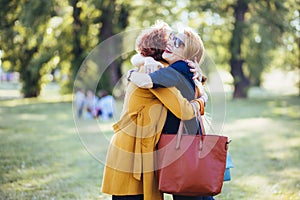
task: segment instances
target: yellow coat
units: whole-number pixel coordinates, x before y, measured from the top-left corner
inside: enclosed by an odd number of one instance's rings
[[[169,88],[143,89],[136,87],[133,83],[129,83],[127,89],[124,101],[123,110],[119,121],[114,124],[113,127],[115,133],[112,139],[107,155],[106,165],[104,170],[102,188],[102,192],[113,195],[127,195],[144,194],[144,200],[158,200],[163,199],[163,195],[159,192],[157,182],[155,175],[154,156],[155,147],[160,137],[161,132],[165,122],[168,108],[177,117],[186,120],[194,118],[194,112],[191,105],[181,94],[175,87]]]

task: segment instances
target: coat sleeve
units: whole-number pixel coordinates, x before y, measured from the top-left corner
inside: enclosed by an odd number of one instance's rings
[[[169,87],[171,88],[163,88],[149,89],[164,105],[167,109],[171,111],[177,118],[184,120],[189,120],[195,117],[193,107],[189,101],[181,95],[180,91],[178,90],[174,87]]]

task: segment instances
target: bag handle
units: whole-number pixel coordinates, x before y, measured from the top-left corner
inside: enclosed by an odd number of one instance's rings
[[[191,104],[193,108],[194,112],[196,116],[195,116],[200,125],[200,126],[202,133],[202,135],[199,129],[198,130],[200,137],[199,147],[199,151],[201,151],[203,147],[203,135],[207,135],[206,134],[203,122],[201,115],[199,111],[199,109],[197,109],[195,105]],[[176,145],[175,148],[178,149],[180,148],[180,142],[182,137],[184,125],[183,121],[181,119],[177,133]]]
[[[198,128],[198,131],[200,136],[199,149],[199,157],[200,155],[200,151],[202,151],[203,147],[203,135],[206,135],[206,133],[203,122],[199,109],[193,104],[191,104],[194,111],[195,117],[197,121],[197,118],[200,125],[201,131]],[[181,119],[180,124],[177,133],[177,137],[176,144],[175,148],[178,149],[180,148],[180,142],[182,137],[184,125],[182,120]],[[197,97],[197,90],[196,88],[195,97],[196,99]],[[201,135],[201,132],[203,133]]]
[[[202,133],[202,135],[206,135],[206,133],[203,122],[199,109],[197,109],[197,108],[193,103],[192,105],[195,115],[195,117],[198,121],[199,122]],[[199,134],[200,135],[201,135],[200,131]]]
[[[200,125],[201,131],[200,133],[200,129],[199,131],[198,129],[200,137],[199,146],[199,158],[200,156],[200,152],[202,151],[203,147],[203,135],[206,135],[206,133],[202,118],[200,113],[199,109],[197,109],[193,104],[193,108],[196,116],[196,120],[197,118]],[[201,133],[202,131],[202,135]]]
[[[206,133],[203,122],[200,111],[197,108],[194,104],[191,104],[193,108],[195,114],[196,120],[197,118],[200,124],[201,130],[203,135],[206,135]],[[199,89],[197,85],[200,84],[202,84],[200,80],[200,82],[195,80],[194,81],[196,86],[195,91],[195,95],[194,97],[195,99],[198,98],[198,94],[201,92],[197,90],[199,90]],[[202,74],[201,76],[201,81],[202,79]],[[201,133],[198,134],[201,135]],[[200,103],[199,105],[201,106]]]

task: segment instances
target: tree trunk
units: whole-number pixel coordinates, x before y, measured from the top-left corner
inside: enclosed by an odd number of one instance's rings
[[[101,29],[99,33],[99,42],[102,42],[115,34],[120,30],[124,30],[127,25],[128,13],[129,11],[123,8],[126,5],[121,5],[121,10],[116,12],[116,4],[115,0],[111,0],[108,4],[107,1],[103,1],[101,8],[102,12],[101,18],[100,16],[99,21],[102,25]],[[105,71],[103,75],[104,77],[100,79],[100,87],[107,90],[111,93],[114,87],[122,76],[121,72],[122,58],[117,58],[119,59],[114,60],[110,65]],[[122,47],[122,38],[118,37],[113,40],[114,45],[109,46],[105,50],[108,58],[112,58],[116,55],[121,55]]]
[[[231,58],[230,62],[231,68],[231,73],[234,79],[234,89],[233,98],[245,98],[247,97],[247,93],[250,83],[249,79],[244,75],[243,68],[243,62],[244,62],[241,57],[241,46],[243,39],[243,33],[245,24],[244,23],[245,13],[247,12],[248,8],[248,3],[243,0],[238,0],[238,1],[234,8],[235,21],[234,25],[234,29],[232,33],[232,38],[230,44]]]
[[[72,53],[73,57],[71,63],[71,70],[70,78],[69,82],[67,86],[68,89],[72,90],[73,85],[77,72],[81,65],[83,61],[83,49],[81,43],[80,36],[81,38],[81,33],[82,23],[80,19],[80,15],[82,11],[82,9],[81,8],[77,6],[79,1],[80,0],[73,0],[71,1],[71,5],[73,8],[73,15],[72,13],[73,19],[73,42]]]
[[[245,98],[247,97],[247,93],[250,83],[250,82],[245,76],[243,72],[242,67],[243,61],[241,60],[231,60],[231,74],[233,75],[234,79],[234,89],[233,98]]]
[[[20,70],[20,79],[22,82],[22,88],[21,90],[23,94],[24,98],[31,98],[39,96],[41,88],[39,82],[39,81],[41,77],[39,73],[39,69],[38,71],[32,70],[31,62],[34,54],[35,53],[38,51],[38,47],[37,46],[29,50],[27,49],[26,48],[24,56],[22,58],[22,66]],[[36,71],[39,74],[35,74]]]
[[[41,87],[39,82],[41,77],[40,73],[39,72],[35,73],[31,71],[29,70],[31,69],[27,69],[25,73],[22,74],[24,75],[22,79],[23,83],[22,90],[24,97],[25,98],[30,98],[37,97],[40,95]]]

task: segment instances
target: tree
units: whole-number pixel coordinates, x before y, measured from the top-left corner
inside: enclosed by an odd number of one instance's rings
[[[78,86],[84,87],[84,89],[91,89],[92,85],[88,81],[87,77],[94,80],[98,79],[99,73],[90,69],[84,61],[86,57],[92,49],[105,40],[124,30],[128,24],[127,19],[129,15],[129,9],[127,3],[106,0],[100,1],[92,1],[69,0],[69,2],[73,9],[72,16],[73,20],[72,27],[72,52],[71,50],[72,57],[70,71],[70,78],[67,87],[71,90],[80,66],[84,68],[84,73],[86,77],[77,77],[81,80],[75,84]],[[121,77],[121,71],[122,59],[117,59],[110,65],[101,77],[99,84],[99,88],[103,88],[110,92],[112,92],[114,86]],[[102,50],[107,54],[106,57],[110,57],[114,55],[119,55],[122,49],[122,41],[117,41],[114,45],[106,47],[107,48]],[[102,66],[101,62],[96,64]]]
[[[287,1],[273,0],[265,1],[247,0],[223,1],[221,4],[215,1],[208,0],[204,2],[195,1],[191,1],[190,12],[196,8],[212,14],[217,13],[220,15],[225,22],[223,24],[230,28],[226,30],[232,34],[228,41],[230,54],[228,62],[230,66],[230,71],[234,79],[234,87],[233,98],[243,98],[247,97],[247,92],[250,85],[260,85],[262,72],[269,66],[272,61],[273,57],[271,53],[275,48],[283,45],[282,37],[285,33],[290,31],[290,21],[287,17],[292,10],[297,10],[293,7],[296,1],[292,0]],[[211,36],[215,36],[214,32],[210,32]],[[229,33],[223,32],[223,36]],[[203,34],[208,34],[207,32]]]
[[[68,78],[68,80],[63,84],[63,88],[64,92],[68,92],[72,91],[74,81],[76,77],[77,72],[83,61],[86,55],[88,50],[90,50],[89,44],[85,43],[83,38],[87,37],[85,34],[89,28],[89,24],[87,19],[83,17],[87,11],[83,10],[84,4],[81,0],[69,0],[69,4],[72,9],[71,17],[72,15],[72,22],[65,30],[67,35],[72,39],[68,40],[69,44],[63,44],[66,45],[70,45],[71,49],[68,55],[64,54],[63,59],[70,63]]]
[[[79,68],[90,51],[97,45],[116,34],[130,28],[145,28],[153,24],[156,20],[161,19],[172,25],[175,30],[178,21],[198,30],[201,35],[208,50],[218,64],[230,70],[234,79],[234,98],[246,97],[249,86],[254,85],[260,86],[262,72],[271,65],[282,66],[288,69],[294,69],[299,68],[299,60],[293,56],[299,54],[299,46],[296,41],[299,41],[299,25],[295,25],[300,14],[295,5],[295,0],[289,0],[285,1],[277,0],[260,1],[256,0],[228,0],[220,2],[212,0],[202,1],[191,0],[187,1],[170,1],[154,0],[143,2],[136,0],[132,1],[126,0],[93,0],[33,1],[1,0],[0,15],[0,49],[4,50],[3,65],[6,69],[14,70],[20,72],[24,97],[33,97],[39,95],[45,75],[56,68],[62,69],[63,73],[68,75],[67,91],[71,91]],[[100,80],[99,87],[106,89],[111,92],[114,86],[121,76],[121,66],[124,58],[118,58],[109,66]],[[107,56],[120,55],[123,43],[132,45],[133,41],[124,41],[122,37],[113,45],[106,49]],[[280,63],[275,55],[279,53],[285,58]]]
[[[47,29],[50,28],[49,22],[53,13],[53,2],[45,0],[39,1],[30,0],[28,1],[5,1],[1,3],[1,35],[1,44],[0,49],[4,50],[3,65],[12,70],[19,71],[22,84],[22,91],[25,97],[35,97],[40,94],[41,86],[41,81],[42,75],[41,70],[55,55],[53,45],[45,39],[49,39],[50,35],[49,30],[47,33]],[[26,12],[22,11],[26,10]]]

